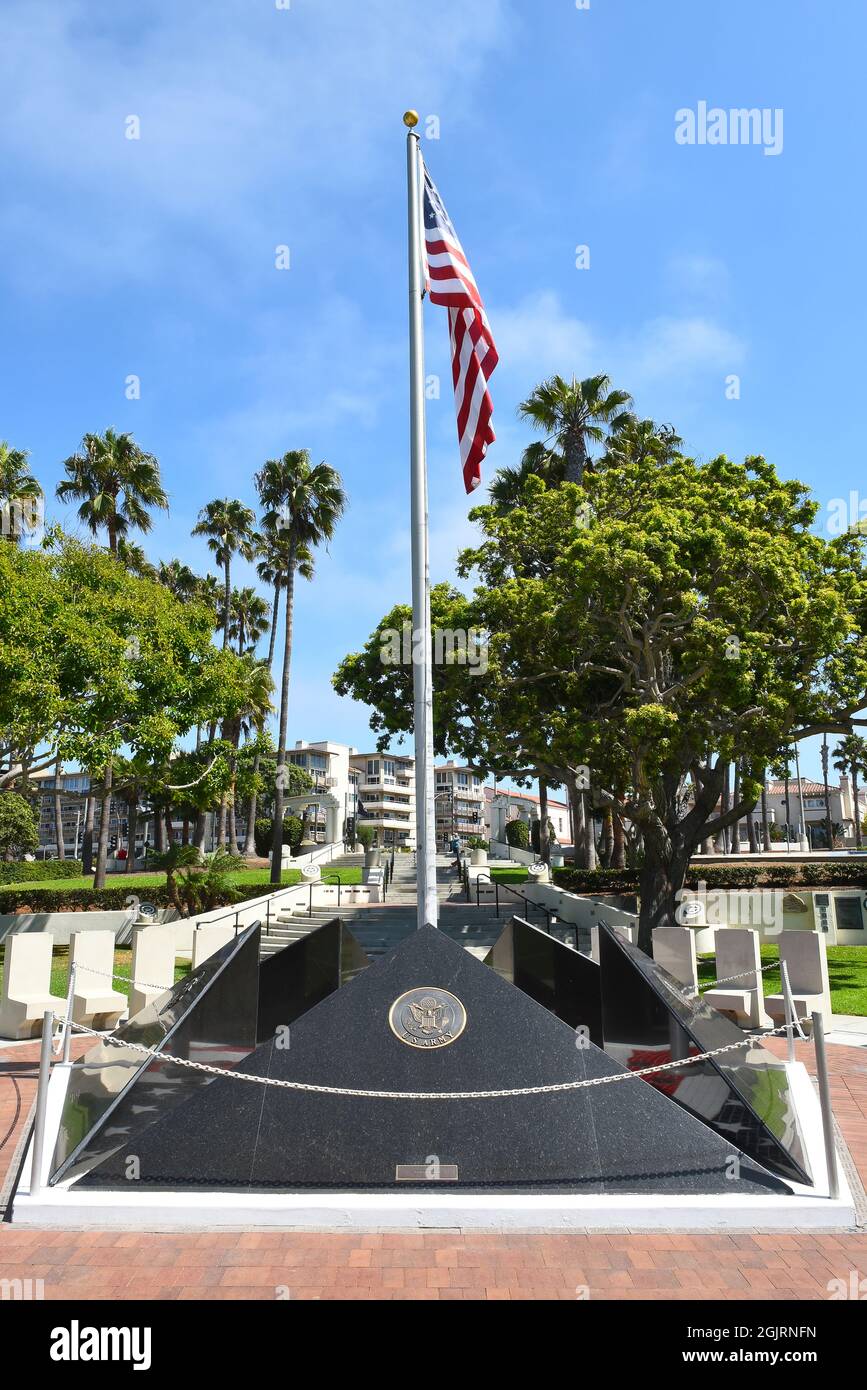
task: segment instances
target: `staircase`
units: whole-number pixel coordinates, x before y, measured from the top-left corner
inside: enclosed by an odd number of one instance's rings
[[[361,904],[313,906],[312,911],[301,902],[294,913],[286,908],[270,918],[270,930],[262,935],[261,956],[266,958],[339,916],[370,958],[384,955],[417,928],[415,856],[396,854],[394,875],[385,904]],[[481,958],[489,951],[512,916],[526,914],[525,904],[507,893],[501,893],[498,916],[493,901],[479,906],[466,902],[459,876],[451,861],[442,857],[437,866],[440,930]],[[552,934],[571,945],[576,941],[574,928],[559,923]],[[343,856],[327,868],[363,863],[363,856]],[[528,919],[545,930],[546,924],[544,914],[536,908]],[[589,932],[579,932],[579,949],[589,952]]]

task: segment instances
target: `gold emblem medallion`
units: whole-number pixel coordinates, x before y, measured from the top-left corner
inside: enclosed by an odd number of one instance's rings
[[[467,1019],[466,1010],[458,998],[446,990],[436,987],[419,987],[402,994],[392,1005],[389,1012],[389,1025],[396,1036],[407,1045],[418,1048],[429,1049],[443,1047],[455,1042],[464,1030]]]

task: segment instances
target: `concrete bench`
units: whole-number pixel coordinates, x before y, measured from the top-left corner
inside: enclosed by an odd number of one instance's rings
[[[781,962],[787,964],[796,1017],[800,1019],[807,1018],[814,1012],[821,1013],[826,1032],[833,1026],[825,938],[813,931],[784,930],[778,936]],[[785,1008],[784,995],[780,993],[765,997],[765,1006],[777,1027],[785,1022]],[[808,1022],[801,1025],[805,1033],[810,1031],[812,1025]]]
[[[657,927],[652,934],[653,953],[654,961],[658,964],[694,995],[698,989],[696,940],[694,931],[690,928],[678,926]]]
[[[205,925],[197,928],[192,935],[192,969],[194,970],[224,946],[235,939],[236,935],[234,927],[230,927],[215,925]]]
[[[172,987],[174,982],[175,948],[174,933],[171,926],[149,926],[135,929],[133,935],[132,958],[132,984],[129,999],[129,1010],[131,1018]]]
[[[638,927],[619,923],[611,923],[612,928],[627,941],[631,944],[636,944]],[[600,961],[599,940],[599,925],[592,925],[590,929],[591,945],[591,958],[597,965]]]
[[[764,1006],[762,983],[759,932],[750,929],[720,928],[714,932],[716,978],[726,980],[736,976],[741,977],[706,991],[703,996],[706,1002],[729,1017],[740,1026],[750,1029],[767,1028],[771,1026],[771,1020]]]
[[[44,1012],[51,1010],[62,1017],[66,1011],[66,1001],[50,994],[50,986],[54,937],[43,933],[16,933],[6,938],[2,993],[0,1000],[0,1037],[19,1040],[41,1036]]]
[[[76,967],[73,1000],[73,1021],[101,1031],[113,1029],[128,1006],[126,997],[114,989],[111,976],[114,969],[115,938],[112,931],[89,931],[71,934],[71,961]]]

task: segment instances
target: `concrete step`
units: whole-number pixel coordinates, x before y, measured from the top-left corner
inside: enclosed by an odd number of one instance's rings
[[[337,916],[341,918],[366,952],[372,957],[383,954],[416,929],[415,914],[394,908],[351,908],[337,914],[333,909],[315,909],[313,916],[272,919],[269,932],[262,932],[261,956],[268,956],[303,937]],[[472,949],[474,954],[485,953],[498,939],[509,918],[502,914],[498,917],[490,910],[462,907],[444,910],[440,920],[440,929],[451,938]],[[570,946],[576,945],[574,929],[560,924],[553,934]],[[579,928],[577,944],[580,951],[589,952],[590,940],[589,932]]]

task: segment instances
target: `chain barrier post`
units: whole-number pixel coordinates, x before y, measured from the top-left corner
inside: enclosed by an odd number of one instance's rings
[[[43,1021],[35,1116],[33,1134],[30,1191],[31,1195],[38,1195],[42,1187],[42,1174],[46,1116],[52,1052],[52,1042],[54,1019],[54,1012],[49,1010],[43,1014]]]
[[[781,977],[783,990],[788,1044],[787,1043],[788,1062],[794,1062],[796,1057],[794,1031],[795,1027],[795,1013],[787,962],[783,960],[781,964]]]
[[[70,965],[67,998],[67,1007],[63,1033],[62,1062],[66,1064],[70,1063],[70,1055],[72,1031],[73,1000],[74,996],[76,972],[77,968],[76,964],[73,960]]]
[[[820,1012],[814,1012],[811,1016],[818,1086],[822,1118],[824,1146],[829,1185],[829,1197],[833,1200],[837,1199],[839,1194],[839,1180],[829,1079],[823,1017]]]

